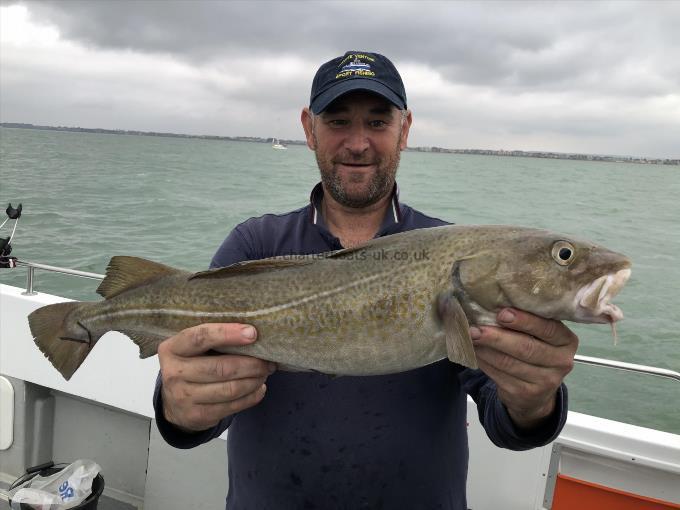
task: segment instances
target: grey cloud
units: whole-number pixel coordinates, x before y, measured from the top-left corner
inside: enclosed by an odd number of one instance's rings
[[[680,4],[675,2],[589,2],[585,3],[491,2],[273,2],[153,1],[83,2],[79,0],[46,1],[38,0],[27,4],[37,18],[57,24],[65,37],[102,48],[125,48],[137,51],[167,53],[192,61],[226,60],[235,55],[268,56],[291,54],[303,56],[316,64],[347,49],[370,49],[387,53],[396,61],[422,63],[439,72],[452,82],[497,86],[519,91],[541,88],[577,87],[581,81],[592,87],[591,76],[612,73],[619,67],[640,58],[651,58],[667,87],[620,87],[609,92],[634,95],[667,92],[668,87],[680,87],[677,69],[667,69],[672,56],[648,55],[655,47],[677,48],[680,36],[674,24],[680,18]]]
[[[441,134],[428,138],[417,130],[418,122],[484,135],[516,137],[544,133],[547,141],[564,136],[574,143],[579,132],[585,141],[600,140],[612,153],[618,136],[620,145],[633,148],[632,139],[642,155],[655,155],[644,149],[644,143],[667,156],[677,155],[677,144],[668,143],[680,130],[661,109],[638,110],[635,117],[625,118],[626,107],[680,94],[680,2],[663,1],[635,2],[391,2],[157,1],[111,1],[23,1],[35,22],[57,25],[62,37],[93,49],[151,55],[183,62],[201,76],[191,81],[192,91],[180,101],[214,104],[214,112],[202,110],[203,118],[144,110],[128,100],[139,87],[130,77],[113,85],[102,79],[90,85],[121,99],[110,103],[98,100],[98,94],[63,105],[42,101],[39,80],[35,86],[3,83],[3,120],[38,121],[49,110],[75,124],[132,129],[177,130],[214,134],[267,135],[272,128],[282,137],[300,138],[299,108],[307,100],[311,78],[318,64],[349,49],[381,51],[401,66],[420,64],[422,81],[437,73],[444,79],[443,88],[459,89],[457,97],[433,101],[414,87],[408,92],[417,118],[411,141],[418,145],[463,146]],[[265,65],[258,64],[266,59],[298,62],[299,70],[274,80]],[[208,76],[211,69],[226,75],[248,74],[244,84],[227,87]],[[54,90],[62,86],[68,97],[70,76],[56,74]],[[507,103],[538,105],[549,94],[552,98],[541,108],[535,106],[524,112]],[[246,59],[256,64],[246,71],[238,68]],[[9,75],[14,68],[3,63],[3,74]],[[30,61],[20,74],[30,75]],[[485,102],[480,99],[486,91],[491,98]]]
[[[65,37],[102,48],[129,49],[140,51],[166,53],[193,59],[210,60],[239,53],[249,54],[254,56],[279,54],[288,50],[310,50],[308,32],[304,27],[308,23],[314,23],[315,19],[295,20],[284,2],[257,2],[177,1],[173,0],[160,2],[155,0],[86,2],[71,0],[57,2],[36,0],[26,3],[37,19],[54,22]],[[299,8],[294,15],[296,19],[300,14]]]

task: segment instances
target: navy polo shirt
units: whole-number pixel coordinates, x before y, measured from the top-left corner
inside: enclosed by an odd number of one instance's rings
[[[480,420],[491,440],[499,446],[517,451],[547,444],[559,434],[567,417],[567,393],[564,385],[558,393],[556,411],[545,427],[528,435],[515,428],[498,397],[495,384],[483,373],[443,360],[428,366],[398,374],[362,377],[333,377],[316,373],[275,372],[267,380],[268,391],[260,404],[227,418],[214,428],[197,434],[184,434],[163,418],[159,379],[154,397],[157,425],[166,442],[178,448],[191,448],[219,436],[228,428],[229,488],[226,505],[228,510],[263,509],[432,509],[465,510],[468,449],[466,422],[466,392],[476,401]],[[321,215],[322,188],[319,183],[312,192],[309,205],[286,214],[270,214],[247,220],[232,231],[215,254],[210,267],[219,267],[242,261],[282,255],[318,253],[341,248],[339,240],[328,231]],[[447,224],[442,220],[424,215],[399,201],[396,185],[390,205],[377,236]]]

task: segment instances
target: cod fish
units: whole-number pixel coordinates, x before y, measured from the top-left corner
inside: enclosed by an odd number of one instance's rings
[[[621,310],[611,302],[629,277],[631,262],[624,256],[597,245],[548,231],[511,226],[445,226],[411,231],[375,239],[357,247],[316,255],[278,257],[246,262],[193,274],[136,257],[113,256],[97,292],[106,299],[98,302],[67,302],[45,306],[30,314],[28,323],[37,345],[63,377],[69,380],[104,333],[114,330],[125,334],[138,345],[142,359],[154,355],[161,341],[188,327],[211,322],[251,323],[258,330],[258,340],[251,345],[228,347],[219,352],[248,355],[277,363],[280,369],[318,372],[337,375],[380,375],[410,370],[447,358],[466,367],[478,367],[468,329],[472,325],[495,324],[495,314],[503,307],[515,307],[546,318],[589,323],[613,323],[623,318]]]

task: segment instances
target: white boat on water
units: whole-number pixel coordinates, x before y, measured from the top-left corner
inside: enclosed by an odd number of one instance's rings
[[[89,457],[101,465],[105,484],[106,509],[211,510],[223,508],[227,492],[226,435],[193,450],[177,450],[167,445],[157,432],[152,405],[152,395],[158,369],[157,357],[139,359],[137,347],[120,333],[109,332],[72,379],[67,382],[52,368],[35,346],[28,327],[27,314],[42,306],[66,299],[33,291],[33,275],[35,268],[97,279],[102,275],[21,262],[18,268],[4,270],[27,271],[27,288],[0,285],[0,489],[5,489],[29,467],[51,460],[68,461]],[[476,405],[468,398],[470,461],[468,479],[468,506],[473,510],[680,510],[680,435],[570,411],[563,433],[550,445],[525,452],[502,451],[489,441],[477,419]],[[580,356],[576,362],[599,366],[598,370],[618,369],[680,381],[680,372]],[[0,509],[9,508],[0,491]]]
[[[272,147],[273,149],[282,150],[286,150],[287,148],[288,147],[280,143],[279,139],[274,138],[273,140]]]

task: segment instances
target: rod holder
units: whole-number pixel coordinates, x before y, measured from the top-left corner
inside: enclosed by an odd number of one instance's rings
[[[35,267],[28,265],[27,270],[26,291],[22,293],[22,295],[31,296],[38,295],[33,289]]]

